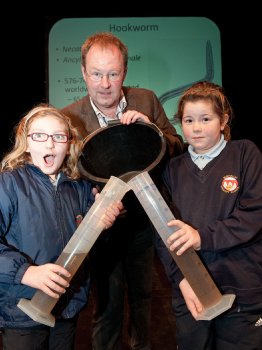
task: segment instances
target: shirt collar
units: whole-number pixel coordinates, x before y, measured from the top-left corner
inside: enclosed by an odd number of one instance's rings
[[[189,144],[188,150],[192,160],[198,167],[198,168],[202,170],[210,161],[219,155],[226,145],[227,141],[224,139],[224,135],[222,134],[219,142],[205,154],[199,154],[195,153],[192,146],[190,145]]]
[[[224,136],[222,133],[219,142],[206,153],[202,154],[195,153],[192,146],[190,145],[189,144],[188,150],[193,161],[200,157],[209,158],[210,158],[210,160],[218,156],[224,148],[225,147],[227,142],[224,138]]]
[[[90,102],[93,109],[98,119],[99,123],[101,127],[105,127],[108,125],[108,121],[112,120],[113,119],[107,116],[99,110],[92,100],[91,95],[90,97]],[[116,111],[115,115],[116,119],[121,119],[123,113],[127,105],[127,102],[125,97],[123,91],[121,91],[121,97],[118,105]]]

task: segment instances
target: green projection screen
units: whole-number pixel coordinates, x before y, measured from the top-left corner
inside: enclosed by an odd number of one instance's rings
[[[48,84],[49,88],[48,95],[49,102],[57,108],[61,108],[81,98],[87,93],[85,83],[81,74],[81,46],[88,36],[101,31],[111,32],[120,38],[127,46],[129,51],[128,72],[124,83],[128,86],[148,88],[154,91],[159,98],[169,119],[172,121],[177,105],[177,100],[183,91],[194,82],[202,80],[208,80],[222,85],[221,54],[220,33],[215,23],[204,17],[124,17],[120,18],[68,18],[62,19],[55,23],[49,32],[48,55]],[[177,131],[181,133],[180,127],[176,125]]]

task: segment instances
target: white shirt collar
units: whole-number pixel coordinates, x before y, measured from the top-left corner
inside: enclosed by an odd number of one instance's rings
[[[99,110],[95,104],[94,103],[91,97],[90,98],[91,106],[92,106],[97,117],[100,125],[101,127],[105,127],[108,125],[108,121],[112,120],[112,118],[107,116]],[[123,112],[127,105],[126,99],[122,90],[121,94],[121,98],[117,107],[115,115],[116,119],[121,119]]]
[[[213,159],[219,155],[226,145],[227,141],[224,139],[224,135],[222,133],[219,142],[206,153],[205,154],[201,154],[195,153],[192,146],[190,145],[189,144],[188,151],[190,154],[192,160],[201,170]]]

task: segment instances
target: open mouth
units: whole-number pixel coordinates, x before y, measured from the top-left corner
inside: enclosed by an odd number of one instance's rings
[[[55,156],[52,154],[48,154],[43,157],[45,164],[45,165],[50,166],[52,166],[54,163]]]

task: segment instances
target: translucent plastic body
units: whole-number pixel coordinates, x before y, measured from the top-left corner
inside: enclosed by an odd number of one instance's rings
[[[236,295],[230,294],[222,296],[208,272],[193,248],[191,248],[179,256],[174,252],[169,251],[178,266],[203,305],[204,309],[203,313],[199,316],[198,320],[210,320],[231,307]],[[171,233],[175,232],[179,228],[173,227],[168,227],[167,223],[175,218],[151,178],[147,172],[144,172],[137,175],[128,181],[129,186],[131,187],[163,241],[168,248],[167,239]]]
[[[65,247],[61,254],[58,258],[55,263],[67,269],[71,274],[70,281],[90,250],[96,240],[104,228],[104,225],[101,219],[107,208],[110,204],[122,199],[125,193],[130,189],[128,185],[118,178],[112,176],[109,180],[92,206]],[[31,301],[21,298],[17,306],[34,320],[40,323],[53,327],[55,323],[55,319],[51,312],[58,300],[49,296],[43,292],[39,290],[34,295]]]

